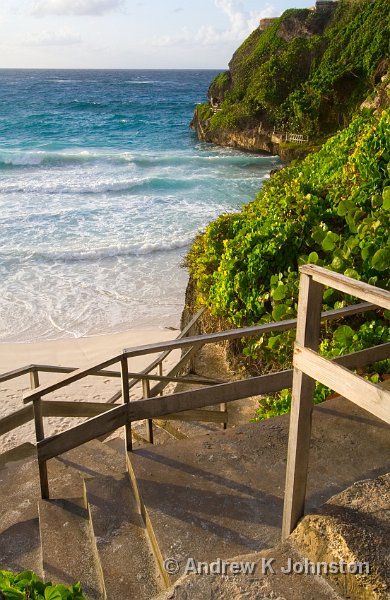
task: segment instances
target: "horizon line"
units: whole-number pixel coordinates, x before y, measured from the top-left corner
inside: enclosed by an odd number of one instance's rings
[[[59,70],[76,71],[147,71],[201,71],[228,70],[228,68],[212,67],[205,68],[205,67],[165,67],[150,67],[146,68],[138,67],[120,67],[122,68],[112,67],[103,68],[101,67],[0,67],[0,71],[13,70],[34,70],[47,71],[54,70],[61,71]]]

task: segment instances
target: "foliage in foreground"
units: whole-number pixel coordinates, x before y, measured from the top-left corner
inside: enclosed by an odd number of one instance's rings
[[[79,582],[70,587],[59,584],[54,586],[51,582],[43,583],[36,574],[31,571],[24,571],[16,574],[4,570],[0,570],[0,597],[9,600],[86,600]]]
[[[350,126],[328,141],[318,153],[309,156],[302,162],[279,171],[266,183],[255,201],[244,207],[241,213],[222,216],[210,225],[193,245],[188,256],[188,267],[196,285],[199,302],[206,305],[212,314],[238,326],[276,321],[296,316],[300,264],[313,263],[383,288],[389,289],[390,247],[389,225],[390,207],[390,108],[378,116],[367,112],[355,118]],[[346,325],[328,324],[323,333],[322,353],[331,357],[390,340],[388,330],[379,314],[373,313],[366,325],[357,317]],[[246,342],[244,353],[252,370],[254,364],[262,373],[290,366],[294,330]],[[259,417],[270,416],[288,410],[290,399],[286,391],[269,400]],[[324,294],[324,310],[342,307],[355,301],[328,288]],[[317,400],[323,399],[323,388],[318,388]]]

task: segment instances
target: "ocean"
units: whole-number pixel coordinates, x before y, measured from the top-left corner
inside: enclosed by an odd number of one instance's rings
[[[222,213],[235,211],[255,197],[262,183],[280,159],[216,147],[198,141],[189,126],[195,104],[204,100],[208,87],[216,71],[63,70],[0,70],[0,342],[23,342],[112,333],[139,326],[178,327],[188,275],[181,265],[191,242],[199,231]]]

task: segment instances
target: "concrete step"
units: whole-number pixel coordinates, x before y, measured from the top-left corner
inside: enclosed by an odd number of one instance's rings
[[[104,598],[102,582],[96,556],[93,549],[92,532],[84,498],[55,500],[39,500],[40,537],[41,541],[44,580],[64,584],[68,586],[80,580],[84,594],[90,600],[100,600]]]
[[[7,457],[7,462],[3,462],[0,468],[0,496],[2,500],[0,504],[0,536],[1,568],[6,570],[17,571],[32,569],[39,575],[43,576],[42,569],[37,503],[39,496],[39,485],[37,479],[37,464],[31,455],[20,455],[16,457]]]
[[[120,449],[113,448],[98,440],[93,440],[56,458],[64,467],[78,472],[84,478],[91,478],[103,475],[111,475],[109,476],[121,475],[126,469],[126,455],[124,447]],[[83,488],[79,494],[83,495]]]
[[[40,492],[37,462],[35,456],[35,446],[24,444],[22,448],[17,448],[3,455],[0,467],[0,496],[3,500],[0,504],[0,543],[2,568],[15,571],[33,570],[42,577],[43,573],[38,514],[38,502],[40,498]],[[59,460],[55,459],[48,462],[48,473],[52,498],[65,498],[82,494],[82,479],[79,473],[69,468]]]
[[[213,561],[274,547],[280,539],[286,464],[289,418],[286,414],[260,423],[254,423],[206,435],[196,439],[178,441],[165,446],[138,449],[128,455],[128,466],[141,511],[147,525],[162,572],[165,559],[172,558],[183,564],[191,557],[199,561]],[[307,495],[307,512],[319,506],[333,495],[358,480],[387,472],[390,446],[390,427],[346,400],[337,398],[314,408],[311,451]],[[171,584],[178,578],[179,573],[166,574],[166,583]]]
[[[85,481],[86,494],[96,547],[108,600],[115,600],[129,598],[136,598],[140,600],[148,600],[156,595],[162,588],[162,583],[148,538],[144,523],[138,510],[127,473],[120,477],[99,477]]]

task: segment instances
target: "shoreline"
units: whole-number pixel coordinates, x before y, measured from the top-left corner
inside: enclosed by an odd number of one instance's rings
[[[157,326],[144,327],[140,327],[117,333],[76,338],[64,338],[53,340],[24,343],[14,342],[0,343],[0,374],[32,364],[43,364],[72,367],[84,367],[119,353],[125,348],[174,339],[179,334],[179,330],[163,329]],[[120,387],[120,379],[89,376],[47,396],[53,400],[107,402]],[[23,393],[30,389],[29,374],[0,383],[0,419],[23,407]],[[34,428],[31,422],[0,436],[0,454],[26,442],[34,443]],[[71,427],[84,420],[76,418],[60,418],[50,417],[45,419],[45,435],[53,435]],[[140,371],[148,365],[156,355],[151,354],[129,359],[129,371]],[[62,378],[63,374],[40,373],[40,384],[47,384]],[[164,372],[175,363],[175,359],[181,353],[177,349],[164,362]],[[132,394],[133,399],[140,396],[141,386],[136,385]],[[113,369],[117,368],[114,364]]]
[[[95,334],[77,337],[66,337],[54,339],[29,341],[25,342],[0,342],[0,374],[32,363],[57,364],[61,366],[84,366],[89,362],[93,362],[121,350],[126,347],[131,347],[174,338],[179,334],[179,329],[154,325],[136,327],[120,332],[101,334]],[[61,361],[67,360],[68,364],[61,362],[55,363],[56,358]],[[72,354],[75,355],[73,361],[76,365],[72,365]],[[103,347],[107,349],[102,355]]]

